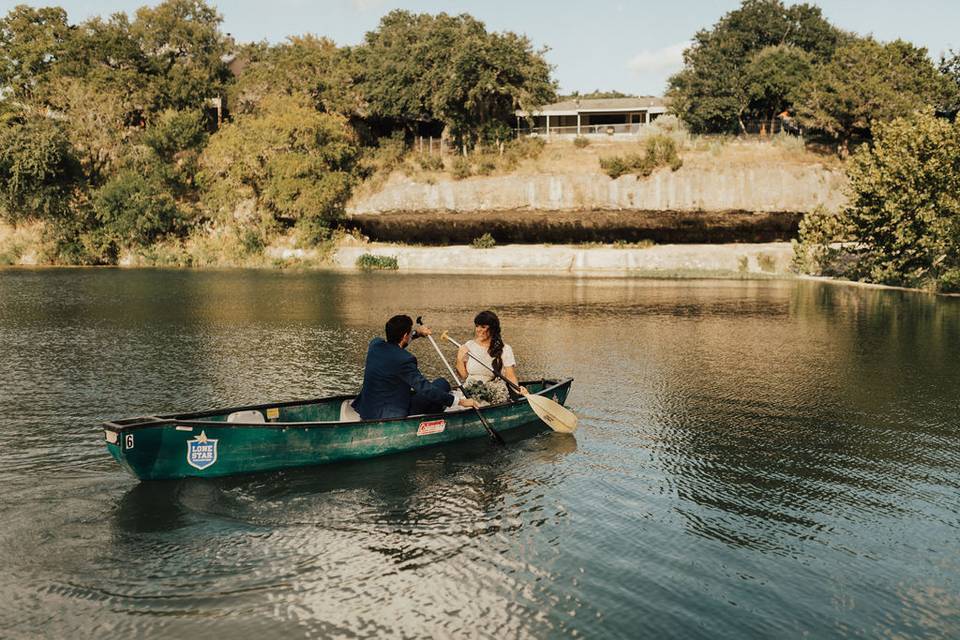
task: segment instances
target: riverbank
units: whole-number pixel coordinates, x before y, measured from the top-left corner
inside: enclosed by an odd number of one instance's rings
[[[367,243],[339,247],[332,253],[331,266],[341,270],[355,270],[360,257],[367,255],[395,261],[398,271],[412,273],[541,274],[600,276],[758,278],[792,276],[790,269],[793,253],[791,244],[786,242],[751,244],[689,244],[621,246],[615,245],[588,246],[578,245],[508,245],[482,249],[468,246],[426,247],[381,243]]]

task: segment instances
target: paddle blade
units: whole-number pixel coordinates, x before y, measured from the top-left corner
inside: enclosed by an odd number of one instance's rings
[[[536,395],[527,395],[526,399],[537,416],[553,430],[562,433],[573,433],[577,427],[577,417],[573,412],[547,397]]]

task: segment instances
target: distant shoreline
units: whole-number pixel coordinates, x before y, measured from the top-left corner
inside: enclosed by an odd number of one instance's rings
[[[232,271],[239,270],[352,273],[368,273],[356,266],[356,259],[365,254],[397,258],[397,269],[376,272],[427,275],[489,275],[576,277],[591,279],[620,278],[691,280],[696,279],[741,280],[799,280],[870,289],[891,290],[959,298],[959,293],[940,293],[923,289],[798,274],[790,268],[793,254],[792,245],[786,242],[755,244],[740,243],[697,245],[656,245],[645,247],[562,245],[508,245],[479,250],[467,245],[432,247],[385,243],[356,243],[339,245],[325,260],[316,261],[315,250],[274,250],[275,264],[204,266],[189,267],[129,262],[117,265],[66,265],[32,264],[0,265],[0,271],[23,271],[91,269],[123,270],[152,269],[187,271]]]

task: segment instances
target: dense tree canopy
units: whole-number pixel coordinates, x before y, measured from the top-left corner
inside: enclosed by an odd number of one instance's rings
[[[888,121],[926,107],[948,102],[953,89],[945,76],[939,72],[927,55],[926,49],[916,47],[902,40],[881,44],[870,38],[858,38],[839,48],[829,62],[818,67],[804,88],[797,109],[800,119],[807,127],[823,131],[838,141],[844,151],[853,136],[869,137],[874,123]]]
[[[355,50],[355,60],[361,76],[361,88],[372,116],[396,121],[411,129],[419,123],[441,122],[453,138],[465,144],[505,137],[515,109],[525,109],[554,100],[556,87],[550,77],[550,69],[540,52],[534,51],[528,38],[511,33],[489,33],[481,22],[467,15],[451,16],[445,14],[433,15],[394,11],[383,18],[377,30],[368,33],[364,44]]]
[[[352,171],[357,153],[355,136],[342,116],[318,112],[310,102],[299,96],[271,96],[263,100],[256,112],[240,116],[212,136],[200,160],[206,202],[212,211],[231,218],[244,202],[255,204],[254,211],[262,210],[280,224],[297,224],[312,234],[341,215],[353,180]]]
[[[349,116],[364,114],[363,99],[356,85],[355,78],[359,74],[349,49],[339,48],[329,39],[307,35],[288,38],[286,42],[271,47],[261,43],[244,47],[237,55],[237,60],[243,67],[242,72],[228,90],[228,103],[232,112],[237,114],[252,113],[264,97],[271,95],[300,95],[308,98],[318,110]]]
[[[769,117],[770,108],[788,108],[791,104],[796,83],[806,79],[803,75],[814,64],[831,58],[836,47],[846,36],[824,19],[819,8],[804,3],[787,7],[779,0],[744,0],[741,7],[727,14],[712,28],[698,32],[691,47],[684,52],[684,69],[669,80],[668,95],[672,100],[674,111],[696,132],[724,132],[744,130],[744,119]],[[771,70],[780,60],[786,64],[787,70],[774,69],[779,78],[769,81],[757,72]]]
[[[10,222],[29,220],[55,220],[69,215],[70,200],[80,175],[78,164],[67,134],[61,123],[43,117],[31,116],[13,125],[0,126],[0,218]]]
[[[880,283],[933,288],[945,291],[960,291],[960,124],[934,117],[931,113],[917,113],[877,125],[872,145],[864,145],[853,155],[848,168],[850,183],[850,202],[837,216],[814,216],[802,226],[798,254],[807,269]],[[837,240],[849,241],[842,249],[830,244]],[[809,264],[809,256],[815,256],[817,264]]]

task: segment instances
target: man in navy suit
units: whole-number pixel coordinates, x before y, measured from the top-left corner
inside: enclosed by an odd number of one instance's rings
[[[389,319],[385,326],[386,340],[377,336],[369,344],[366,360],[362,390],[352,405],[363,420],[396,418],[427,413],[437,413],[454,404],[457,398],[450,392],[450,383],[441,377],[431,382],[419,371],[416,358],[405,349],[413,338],[432,334],[429,328],[421,327],[414,333],[412,319],[405,315],[397,315]],[[459,405],[465,407],[477,407],[476,400],[464,398],[459,401]]]

